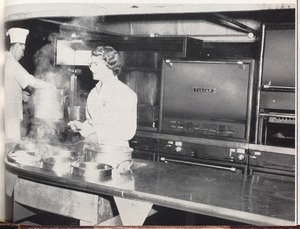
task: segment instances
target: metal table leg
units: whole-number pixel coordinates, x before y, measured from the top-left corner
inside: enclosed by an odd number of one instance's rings
[[[125,226],[138,226],[143,225],[143,224],[145,220],[148,216],[151,210],[153,205],[152,203],[134,200],[126,199],[118,197],[114,197],[114,199],[118,209],[122,223]]]

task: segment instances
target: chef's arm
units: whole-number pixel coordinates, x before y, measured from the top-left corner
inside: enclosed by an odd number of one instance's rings
[[[55,85],[52,84],[36,78],[33,78],[29,84],[29,86],[30,86],[36,89],[47,88],[51,88],[55,89],[56,88]]]
[[[28,102],[31,97],[30,93],[26,91],[23,90],[22,93],[22,99],[24,102]]]

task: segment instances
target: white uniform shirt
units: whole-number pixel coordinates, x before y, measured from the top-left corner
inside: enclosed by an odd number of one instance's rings
[[[26,88],[34,79],[34,77],[28,73],[14,57],[10,52],[6,52],[6,56],[4,69],[4,73],[5,81],[4,79],[5,103],[4,107],[5,119],[5,133],[7,138],[16,139],[20,139],[20,122],[23,118],[22,97],[22,89]]]
[[[128,86],[124,84],[116,77],[111,79],[108,83],[103,84],[100,82],[92,89],[87,98],[86,113],[87,120],[83,124],[82,130],[80,132],[82,136],[87,137],[95,132],[97,135],[98,144],[109,144],[123,146],[128,146],[128,141],[135,135],[137,124],[137,96],[135,92],[131,90]]]

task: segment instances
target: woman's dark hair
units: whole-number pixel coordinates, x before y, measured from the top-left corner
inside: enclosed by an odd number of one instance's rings
[[[109,46],[99,46],[94,50],[92,52],[92,56],[101,56],[103,60],[107,63],[107,67],[113,71],[114,75],[119,75],[121,71],[121,60],[119,55],[115,49],[113,47]]]

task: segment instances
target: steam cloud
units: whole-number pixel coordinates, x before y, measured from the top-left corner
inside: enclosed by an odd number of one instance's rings
[[[95,23],[97,18],[88,18],[78,18],[67,25],[60,25],[60,33],[53,33],[48,36],[49,43],[45,45],[33,55],[35,67],[34,76],[44,81],[52,83],[59,89],[63,89],[67,97],[70,90],[70,78],[73,73],[74,68],[69,66],[61,65],[55,65],[55,41],[56,37],[62,38],[66,40],[76,39],[78,37],[85,37],[88,41],[90,31],[96,30]],[[29,121],[22,130],[23,134],[27,137],[31,138],[49,140],[52,142],[61,142],[61,137],[59,134],[60,131],[64,132],[64,123],[59,120],[36,120],[33,115],[35,108],[34,102],[30,101],[25,106],[25,121]],[[26,112],[29,113],[26,117]]]

